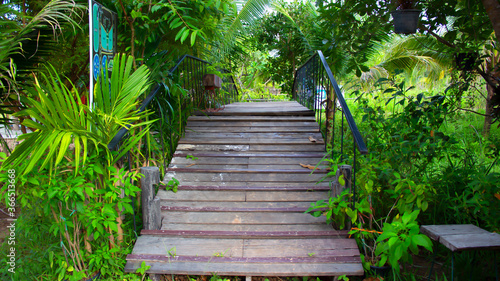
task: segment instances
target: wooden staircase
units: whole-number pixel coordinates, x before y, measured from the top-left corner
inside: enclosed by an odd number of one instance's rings
[[[319,182],[327,177],[328,172],[322,164],[313,172],[307,166],[315,166],[324,156],[324,144],[313,113],[295,102],[271,102],[267,103],[238,103],[227,105],[225,109],[207,116],[192,116],[188,120],[185,136],[180,142],[167,172],[164,183],[174,178],[179,181],[178,192],[160,190],[157,195],[161,200],[161,230],[143,230],[127,260],[125,271],[134,272],[144,260],[151,267],[147,272],[153,274],[209,275],[214,273],[225,276],[321,276],[363,275],[358,249],[354,239],[347,239],[347,232],[334,230],[326,224],[324,217],[316,218],[303,212],[315,201],[329,198],[329,179]]]

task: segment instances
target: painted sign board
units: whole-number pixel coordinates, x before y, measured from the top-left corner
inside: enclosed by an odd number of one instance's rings
[[[93,103],[93,92],[94,86],[103,69],[108,65],[108,71],[112,70],[113,61],[117,48],[117,27],[118,23],[117,18],[117,14],[95,1],[89,0],[89,11],[91,11],[89,15],[90,27],[90,85],[89,89],[90,91],[89,104],[92,109]]]
[[[114,12],[106,8],[97,2],[93,1],[92,10],[92,14],[93,28],[92,32],[93,40],[92,58],[93,62],[93,73],[94,83],[99,76],[102,68],[107,66],[106,65],[109,61],[109,67],[112,68],[113,60],[116,50],[116,40],[117,18],[117,14]]]

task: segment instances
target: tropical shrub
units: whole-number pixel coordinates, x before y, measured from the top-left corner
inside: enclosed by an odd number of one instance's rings
[[[59,239],[60,249],[51,251],[50,262],[53,272],[59,280],[65,279],[76,280],[98,271],[104,276],[122,271],[124,259],[117,258],[126,252],[127,244],[123,226],[125,215],[133,215],[131,200],[140,189],[133,184],[139,178],[136,171],[127,172],[121,162],[121,158],[129,151],[134,150],[149,129],[153,121],[144,119],[151,113],[145,111],[139,113],[138,107],[141,95],[149,88],[149,71],[145,65],[132,72],[133,58],[118,54],[110,77],[103,72],[95,92],[95,103],[93,108],[82,103],[78,92],[69,90],[64,80],[49,66],[46,74],[37,81],[35,88],[30,90],[35,98],[28,99],[27,109],[18,113],[19,116],[32,116],[23,123],[33,129],[33,133],[23,135],[20,139],[24,140],[2,164],[2,169],[16,169],[18,200],[22,209],[35,208],[35,204],[40,204],[39,215],[45,219],[49,227],[49,236]],[[111,151],[108,147],[109,142],[123,126],[129,129],[129,136],[121,144],[120,151]]]

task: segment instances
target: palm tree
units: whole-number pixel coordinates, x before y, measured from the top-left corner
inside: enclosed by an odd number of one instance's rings
[[[37,66],[43,59],[51,54],[51,48],[52,34],[57,34],[57,29],[61,28],[63,22],[68,23],[75,29],[78,25],[72,17],[79,11],[84,9],[85,7],[70,0],[52,0],[46,5],[34,17],[28,17],[14,8],[14,4],[9,2],[2,2],[0,5],[0,25],[3,29],[0,35],[0,115],[0,126],[7,127],[11,122],[7,115],[14,113],[22,108],[22,103],[26,95],[23,89],[27,86],[32,85],[33,81],[28,75],[36,70]],[[3,138],[0,134],[0,142],[5,143]]]
[[[66,252],[73,260],[75,271],[82,272],[86,270],[85,255],[81,255],[82,239],[77,238],[81,229],[92,230],[85,233],[92,233],[97,229],[106,233],[104,245],[109,244],[110,249],[120,246],[123,239],[122,220],[122,205],[116,206],[117,200],[112,197],[111,187],[119,186],[120,182],[112,179],[120,168],[118,162],[126,152],[137,149],[138,144],[149,131],[150,126],[156,120],[147,120],[148,112],[138,110],[140,98],[151,85],[149,70],[145,64],[132,72],[134,58],[116,55],[111,77],[103,73],[95,94],[95,106],[92,110],[81,102],[80,96],[74,87],[71,91],[52,66],[47,67],[47,75],[40,74],[35,86],[29,90],[33,98],[26,97],[27,109],[17,112],[15,116],[28,116],[33,119],[25,119],[24,124],[37,130],[19,137],[22,141],[2,164],[2,169],[16,169],[17,175],[30,177],[39,172],[45,172],[47,166],[51,180],[70,180],[80,178],[83,173],[79,172],[90,166],[99,173],[85,176],[84,182],[93,192],[81,193],[82,200],[89,204],[97,204],[97,209],[88,210],[100,212],[99,206],[109,205],[114,210],[111,223],[103,225],[75,219],[81,217],[85,210],[76,211],[72,225],[61,229],[62,242],[70,251]],[[39,189],[40,193],[29,198],[41,198],[46,204],[53,203],[43,208],[46,218],[53,217],[54,224],[60,224],[62,216],[56,216],[66,210],[59,202],[50,201],[51,196],[47,197],[50,187],[28,185],[18,186],[24,191],[34,188]],[[122,127],[127,127],[131,136],[123,140],[118,154],[109,150],[108,144]],[[92,252],[92,241],[97,239],[94,232],[94,240],[86,234],[83,242],[88,253]],[[130,190],[125,183],[124,194],[129,194]],[[102,196],[91,196],[91,194],[107,194]],[[79,186],[72,186],[72,193]],[[78,201],[66,203],[75,205]]]
[[[405,75],[406,80],[412,84],[416,84],[421,81],[414,80],[424,77],[428,85],[440,80],[452,69],[453,55],[444,51],[438,41],[431,37],[423,35],[408,36],[392,35],[387,41],[376,44],[370,52],[371,55],[372,65],[368,71],[362,74],[361,79],[362,83],[375,82],[381,78],[387,78],[397,70],[401,70]]]

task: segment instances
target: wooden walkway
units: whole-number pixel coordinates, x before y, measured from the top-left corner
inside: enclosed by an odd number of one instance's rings
[[[159,274],[208,275],[214,274],[230,276],[323,276],[362,275],[363,271],[355,239],[347,239],[346,231],[336,231],[326,224],[324,217],[316,218],[303,212],[315,201],[328,198],[329,185],[328,180],[317,183],[327,175],[327,169],[317,170],[313,173],[302,165],[316,165],[324,155],[324,144],[313,113],[295,102],[269,102],[265,103],[235,103],[226,106],[224,110],[212,113],[208,116],[193,116],[189,118],[185,136],[180,142],[167,172],[164,183],[175,177],[180,183],[178,192],[160,190],[162,222],[161,230],[143,230],[127,260],[126,271],[135,272],[143,260],[150,266],[149,273]]]

